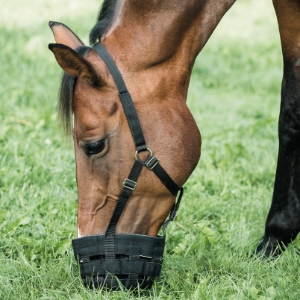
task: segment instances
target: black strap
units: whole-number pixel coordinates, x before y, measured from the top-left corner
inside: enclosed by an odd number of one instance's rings
[[[138,178],[143,167],[143,164],[139,162],[141,161],[136,160],[127,179],[124,180],[123,184],[123,188],[120,195],[116,206],[106,232],[107,235],[111,235],[115,234],[115,229],[117,225],[118,221],[131,194],[136,187],[137,183],[136,182]]]
[[[161,181],[174,196],[176,196],[178,192],[179,188],[177,185],[171,178],[159,163],[152,169],[152,170]]]
[[[114,257],[114,241],[113,237],[115,234],[117,224],[127,202],[132,192],[137,187],[137,180],[143,166],[145,166],[152,170],[171,193],[176,196],[179,190],[181,191],[178,201],[174,205],[171,211],[169,220],[164,223],[163,228],[164,232],[168,223],[173,220],[179,206],[183,191],[183,189],[177,186],[175,182],[171,178],[159,163],[158,159],[154,156],[152,156],[152,152],[147,148],[141,125],[130,94],[127,89],[126,85],[121,74],[112,58],[105,48],[100,42],[94,46],[94,49],[105,63],[111,74],[119,91],[119,95],[133,138],[136,148],[137,153],[139,152],[148,150],[150,154],[146,161],[142,161],[137,157],[127,179],[124,180],[123,187],[116,206],[106,232],[107,239],[106,246],[106,252],[109,257]]]
[[[125,112],[131,131],[137,151],[142,151],[147,149],[143,133],[137,113],[132,100],[131,96],[128,91],[122,76],[113,60],[105,48],[100,42],[94,46],[94,49],[105,63],[111,74],[112,75],[119,92],[119,96]]]
[[[162,227],[163,233],[165,234],[166,229],[167,225],[177,217],[177,212],[179,208],[184,191],[183,187],[181,187],[179,191],[179,195],[173,206],[169,215],[169,216],[168,220],[165,221]]]

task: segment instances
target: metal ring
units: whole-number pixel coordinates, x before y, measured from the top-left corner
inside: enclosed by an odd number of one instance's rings
[[[135,160],[138,160],[144,163],[150,156],[152,156],[152,152],[151,149],[148,148],[145,150],[149,152],[149,156],[145,159],[145,161],[142,161],[139,157],[138,159],[138,155],[139,151],[136,151],[135,154]],[[140,152],[144,152],[142,151],[140,151]]]

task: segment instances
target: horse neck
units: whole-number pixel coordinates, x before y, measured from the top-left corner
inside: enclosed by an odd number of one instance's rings
[[[113,19],[106,33],[102,36],[101,41],[112,55],[124,76],[134,77],[133,80],[136,81],[135,74],[140,77],[147,73],[144,77],[145,80],[153,75],[154,77],[163,76],[165,78],[175,86],[179,87],[185,98],[192,69],[196,57],[205,44],[222,17],[236,0],[190,0],[186,1],[178,0],[167,1],[155,0],[118,0]],[[158,70],[161,66],[162,72],[151,72],[151,70]]]

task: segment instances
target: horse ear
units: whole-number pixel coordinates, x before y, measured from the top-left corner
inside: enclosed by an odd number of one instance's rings
[[[53,33],[56,43],[65,45],[73,49],[75,49],[80,46],[81,46],[85,45],[83,43],[75,33],[69,28],[65,25],[61,23],[52,21],[49,21],[49,26],[51,29]]]
[[[99,84],[100,79],[99,76],[90,62],[69,47],[61,44],[49,44],[49,49],[53,52],[58,63],[62,68],[66,72],[71,75],[85,79],[91,85]]]

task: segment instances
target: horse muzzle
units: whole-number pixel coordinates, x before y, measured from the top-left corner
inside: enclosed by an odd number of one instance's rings
[[[139,287],[145,289],[151,287],[155,278],[160,276],[163,259],[163,255],[165,244],[165,236],[159,236],[155,237],[136,234],[117,234],[113,236],[103,235],[94,235],[73,239],[72,242],[75,257],[79,263],[81,276],[84,283],[87,287],[93,288],[104,287],[110,289],[119,289],[121,284],[129,289]]]

